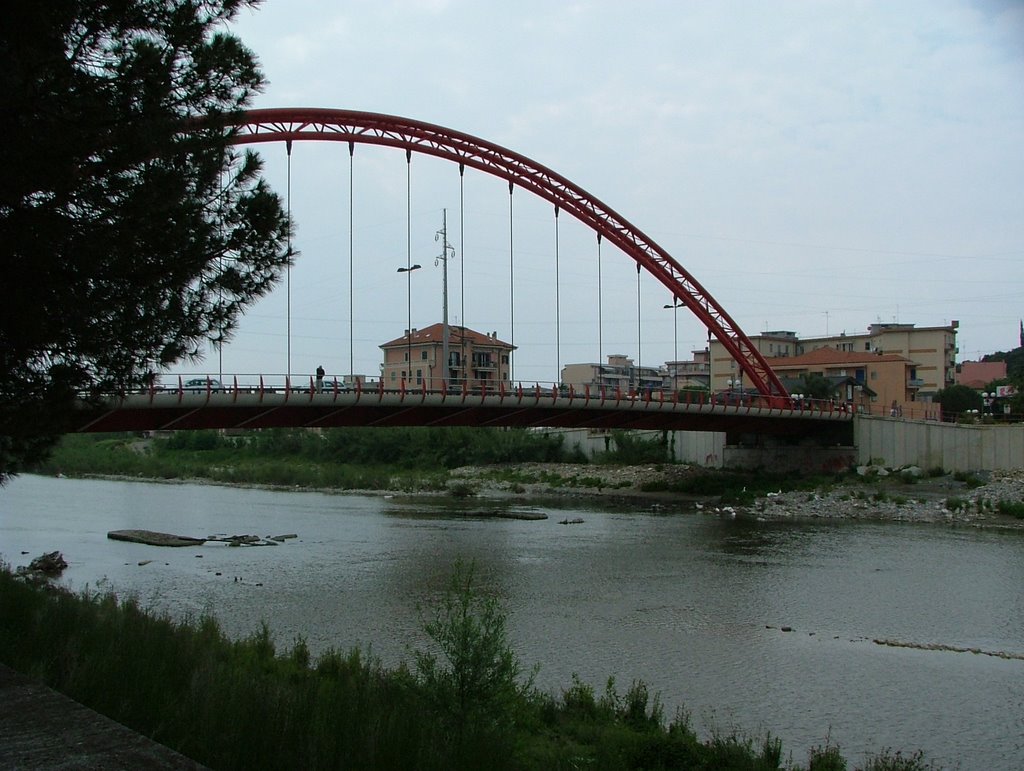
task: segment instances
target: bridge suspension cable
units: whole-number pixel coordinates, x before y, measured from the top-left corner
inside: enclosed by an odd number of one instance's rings
[[[597,363],[599,368],[603,365],[604,361],[602,333],[603,335],[603,303],[602,280],[602,254],[601,250],[602,240],[601,232],[597,232],[597,275],[598,297],[598,358]]]
[[[354,142],[350,141],[349,146],[349,375],[351,382],[355,382],[354,355],[354,218],[353,214],[354,202]]]
[[[560,288],[559,265],[559,208],[557,204],[554,207],[555,253],[555,309],[556,331],[555,339],[556,345],[556,380],[561,383],[560,344]]]
[[[514,383],[515,339],[514,264],[514,234],[513,211],[513,196],[514,184],[510,180],[508,185],[509,193],[509,260],[510,292],[510,341],[511,348],[509,352],[509,381]],[[499,360],[498,369],[499,380],[501,369]]]
[[[385,114],[317,108],[274,108],[241,112],[227,119],[234,127],[230,142],[240,144],[296,140],[347,141],[402,148],[409,154],[412,150],[469,166],[508,181],[560,207],[612,243],[666,286],[714,335],[749,378],[753,387],[765,394],[786,395],[787,391],[764,357],[724,309],[711,296],[688,271],[642,231],[599,200],[558,173],[518,153],[470,135],[433,124]],[[203,125],[204,120],[198,118],[194,125]]]
[[[292,372],[291,361],[291,261],[289,260],[286,271],[286,373],[290,380]],[[290,256],[292,249],[291,202],[292,178],[292,139],[287,139],[286,144],[287,166],[287,212],[289,223],[287,239],[287,248]]]
[[[459,167],[460,181],[460,253],[462,257],[460,261],[460,324],[461,328],[460,337],[460,370],[462,377],[461,385],[464,389],[468,383],[468,372],[465,359],[466,353],[466,336],[465,331],[467,327],[465,315],[465,270],[466,260],[464,223],[465,222],[464,187],[464,177],[465,165],[460,163]]]
[[[642,343],[641,324],[641,267],[639,263],[636,265],[637,279],[637,363],[637,383],[638,387],[641,385],[640,380],[641,378],[639,369],[642,361],[642,356],[641,347]]]

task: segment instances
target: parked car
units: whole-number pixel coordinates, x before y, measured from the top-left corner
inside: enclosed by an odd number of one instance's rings
[[[215,392],[220,391],[222,388],[220,381],[212,378],[194,378],[185,382],[183,386],[183,391],[190,393],[204,393],[208,391]]]

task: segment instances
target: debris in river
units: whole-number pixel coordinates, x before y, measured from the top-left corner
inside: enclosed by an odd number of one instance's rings
[[[68,566],[60,551],[54,551],[42,555],[31,561],[29,566],[29,570],[40,572],[51,577],[60,575]]]
[[[249,534],[238,534],[229,536],[213,535],[203,538],[198,538],[146,530],[110,530],[107,535],[109,539],[159,546],[176,547],[201,545],[208,542],[217,542],[226,543],[230,546],[253,546],[276,545],[288,538],[298,538],[293,534],[279,536],[274,539],[264,539],[258,536]],[[203,555],[194,555],[200,557]]]
[[[26,581],[32,582],[45,583],[48,579],[58,577],[68,566],[60,551],[47,552],[31,561],[28,567],[21,566],[16,569],[16,576]]]
[[[152,531],[131,529],[133,530],[121,530],[109,531],[107,535],[108,539],[158,546],[177,547],[202,545],[206,539],[196,538]]]

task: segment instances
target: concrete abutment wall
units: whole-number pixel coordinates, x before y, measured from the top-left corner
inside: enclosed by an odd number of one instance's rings
[[[855,446],[823,446],[811,441],[794,445],[769,441],[740,444],[727,444],[724,432],[670,431],[667,435],[671,456],[678,462],[709,468],[762,468],[774,471],[842,471],[857,465],[876,463],[892,468],[915,465],[925,469],[940,468],[947,472],[1009,470],[1024,469],[1024,424],[966,425],[857,415],[854,426]],[[571,450],[575,445],[588,459],[615,446],[610,432],[570,429],[554,431],[564,436],[565,448]],[[652,440],[662,440],[662,431],[637,431],[637,435]]]
[[[890,418],[857,416],[855,423],[855,437],[859,463],[864,464],[875,462],[890,467],[916,465],[925,469],[940,468],[948,472],[1011,470],[1024,469],[1024,424],[990,424],[968,425],[927,421],[912,421]]]

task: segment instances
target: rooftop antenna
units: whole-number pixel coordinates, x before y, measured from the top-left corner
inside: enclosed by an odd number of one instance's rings
[[[443,375],[442,382],[446,388],[448,384],[450,371],[449,352],[450,333],[448,315],[448,260],[454,257],[455,251],[447,239],[446,209],[442,209],[442,228],[435,235],[435,242],[441,242],[441,253],[435,259],[435,267],[440,263],[443,268],[442,346],[443,368]]]

